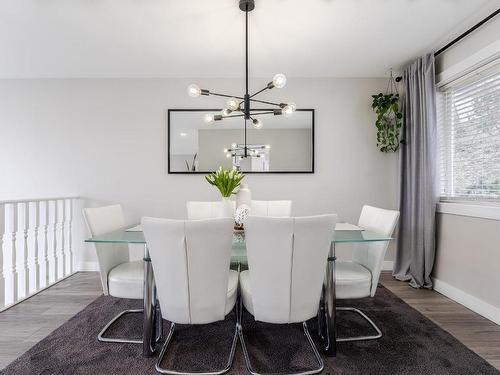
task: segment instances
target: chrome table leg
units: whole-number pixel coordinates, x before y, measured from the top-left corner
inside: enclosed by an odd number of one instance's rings
[[[324,300],[324,331],[323,335],[324,343],[324,351],[327,356],[336,356],[336,300],[335,279],[335,243],[332,242],[328,258],[326,273],[326,280]]]
[[[144,310],[143,323],[143,356],[148,357],[152,356],[154,352],[155,346],[154,315],[155,303],[153,299],[154,281],[153,271],[147,246],[145,243],[144,248],[144,284],[143,301],[144,305],[143,310]]]
[[[324,329],[325,311],[324,301],[325,291],[325,283],[323,283],[320,298],[320,302],[318,310],[317,321],[318,327],[318,336],[322,339],[324,339],[324,333],[325,327]]]
[[[153,302],[154,306],[154,326],[156,330],[156,343],[162,340],[163,336],[163,326],[161,310],[159,303],[157,291],[157,289],[155,285],[154,292]]]

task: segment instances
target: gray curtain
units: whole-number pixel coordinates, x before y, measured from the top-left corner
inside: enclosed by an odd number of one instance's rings
[[[402,100],[403,119],[402,142],[400,153],[400,218],[396,260],[393,273],[394,277],[400,280],[409,281],[411,286],[418,288],[432,288],[431,274],[435,256],[435,211],[438,200],[437,177],[436,171],[437,167],[436,157],[437,151],[435,78],[434,56],[430,54],[420,58],[405,69],[403,76],[405,88]]]

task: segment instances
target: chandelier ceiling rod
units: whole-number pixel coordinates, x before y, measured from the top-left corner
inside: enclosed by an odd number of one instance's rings
[[[188,88],[188,93],[191,97],[208,96],[214,96],[230,98],[227,102],[227,107],[222,110],[220,114],[205,114],[205,122],[210,124],[227,118],[240,117],[244,117],[244,157],[248,157],[247,148],[247,121],[251,120],[255,129],[261,129],[263,125],[262,121],[254,116],[271,114],[276,116],[279,115],[291,116],[295,111],[296,107],[295,103],[278,103],[269,101],[254,99],[252,98],[265,91],[274,88],[283,88],[286,84],[286,77],[282,74],[276,74],[271,82],[267,83],[265,87],[250,95],[249,92],[249,44],[248,21],[248,13],[255,8],[255,0],[239,0],[239,8],[245,12],[245,94],[242,96],[237,96],[212,92],[207,89],[201,89],[197,84],[191,84]],[[266,104],[278,108],[251,109],[251,102]],[[235,114],[232,112],[241,112],[241,114]]]
[[[246,67],[245,71],[246,85],[246,92],[244,98],[244,106],[245,114],[244,119],[245,117],[244,124],[244,157],[246,158],[248,156],[247,149],[248,151],[247,142],[247,122],[250,118],[250,98],[248,93],[249,79],[248,75],[249,71],[248,66],[248,17],[249,7],[247,2],[246,7],[245,14],[245,59]]]

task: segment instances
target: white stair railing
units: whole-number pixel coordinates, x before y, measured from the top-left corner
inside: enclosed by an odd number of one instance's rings
[[[22,300],[74,273],[73,240],[73,230],[72,226],[75,202],[79,197],[58,197],[39,199],[0,201],[0,311],[5,308]]]
[[[40,201],[39,204],[39,220],[40,230],[42,235],[40,239],[39,237],[40,243],[39,247],[40,251],[39,259],[40,257],[40,287],[42,288],[46,287],[50,285],[49,268],[49,261],[48,254],[49,250],[48,239],[48,225],[49,221],[48,218],[49,216],[48,201]]]
[[[0,205],[0,309],[5,303],[5,290],[6,286],[5,282],[4,265],[4,260],[3,249],[5,229],[5,205]]]
[[[48,203],[49,216],[48,219],[48,246],[49,278],[49,283],[54,283],[57,279],[58,272],[57,251],[57,200],[49,200]]]
[[[29,294],[32,294],[39,290],[40,286],[40,276],[39,253],[39,241],[38,237],[39,233],[39,202],[29,202],[28,207],[29,212],[28,235],[28,258],[29,280]]]

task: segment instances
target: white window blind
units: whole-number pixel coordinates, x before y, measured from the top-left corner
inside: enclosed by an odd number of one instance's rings
[[[461,84],[449,85],[442,89],[438,103],[439,121],[438,127],[440,166],[440,181],[442,198],[453,199],[496,200],[500,199],[500,68],[496,68],[476,75]]]

